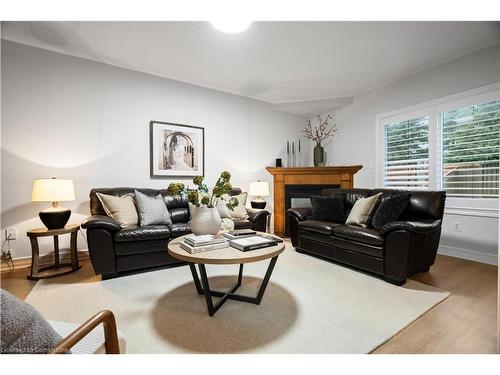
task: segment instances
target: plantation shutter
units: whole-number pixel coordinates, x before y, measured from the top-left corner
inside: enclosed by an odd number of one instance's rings
[[[483,104],[468,106],[449,111],[439,113],[438,132],[439,141],[438,146],[438,183],[441,189],[447,190],[447,196],[466,197],[499,197],[499,177],[500,101],[491,101]]]
[[[384,170],[384,187],[398,189],[429,189],[429,116],[422,116],[407,120],[395,122],[386,122],[384,125],[383,137],[384,145],[384,162],[383,166]]]

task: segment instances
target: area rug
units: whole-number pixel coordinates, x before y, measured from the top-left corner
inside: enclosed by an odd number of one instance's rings
[[[375,277],[307,255],[297,253],[288,244],[286,250],[279,258],[261,305],[229,301],[212,317],[208,316],[204,298],[196,293],[188,266],[138,274],[104,281],[76,282],[76,274],[39,281],[27,298],[47,319],[78,323],[84,321],[100,310],[109,309],[115,313],[118,327],[126,337],[127,353],[368,353],[382,344],[451,294],[410,280],[404,287],[397,287]],[[229,288],[235,281],[238,266],[206,266],[212,288],[221,290]],[[254,295],[267,268],[268,261],[245,265],[243,283],[239,292]]]

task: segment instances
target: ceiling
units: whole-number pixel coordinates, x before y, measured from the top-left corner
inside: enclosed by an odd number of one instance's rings
[[[236,34],[226,34],[214,29],[209,22],[2,22],[2,38],[8,40],[206,87],[271,103],[277,110],[302,115],[325,112],[352,102],[354,96],[398,79],[500,42],[500,23],[496,22],[254,22],[246,31]]]

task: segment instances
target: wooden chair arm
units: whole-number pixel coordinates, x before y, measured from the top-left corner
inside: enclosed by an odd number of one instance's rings
[[[60,342],[57,346],[50,351],[50,354],[62,354],[66,353],[94,329],[102,323],[104,328],[106,354],[120,354],[119,347],[117,329],[114,314],[108,310],[102,310],[84,323]]]

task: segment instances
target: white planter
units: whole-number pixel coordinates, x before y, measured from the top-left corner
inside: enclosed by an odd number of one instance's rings
[[[191,230],[195,235],[210,234],[217,234],[221,228],[221,220],[217,207],[210,208],[203,206],[195,207],[191,221]]]

